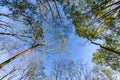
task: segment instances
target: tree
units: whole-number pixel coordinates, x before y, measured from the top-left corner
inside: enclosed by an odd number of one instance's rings
[[[15,61],[22,57],[23,57],[27,54],[31,55],[30,53],[40,52],[41,53],[54,53],[54,52],[63,50],[60,46],[64,46],[65,49],[64,43],[65,45],[67,40],[68,42],[68,36],[70,29],[65,22],[61,21],[60,22],[60,17],[61,17],[57,8],[58,8],[58,4],[54,1],[49,1],[49,2],[42,0],[36,0],[36,2],[33,2],[33,3],[27,0],[8,0],[0,0],[0,7],[2,8],[6,8],[4,9],[8,11],[6,12],[0,12],[0,30],[1,40],[2,40],[0,44],[1,45],[4,47],[1,48],[3,51],[4,55],[5,54],[4,52],[7,51],[7,54],[11,55],[8,59],[2,60],[1,60],[2,62],[0,64],[0,69],[5,68],[8,66],[9,62],[12,66],[11,62]],[[30,77],[35,78],[35,75],[40,79],[40,75],[42,75],[44,76],[41,76],[41,79],[45,77],[45,75],[43,71],[42,71],[44,67],[39,67],[40,72],[36,72],[36,66],[35,65],[31,65],[27,68],[31,68],[29,70],[25,68],[26,69],[21,70],[20,72],[26,73],[27,71],[29,72],[31,70],[37,74],[33,75],[34,76],[27,75],[26,77],[24,74],[22,78],[21,76],[21,79]],[[14,49],[13,46],[17,45],[18,47]],[[57,12],[59,14],[59,18],[55,13]],[[10,45],[8,48],[5,46],[3,45]],[[51,8],[54,6],[56,6],[56,8]],[[29,57],[26,57],[27,60]],[[9,49],[10,46],[11,49]],[[25,63],[26,61],[26,60],[24,61]],[[16,52],[17,49],[17,54]],[[12,53],[14,54],[9,54]],[[5,44],[4,42],[5,40]],[[11,45],[9,44],[13,44]],[[1,53],[0,55],[2,55]],[[25,67],[24,65],[23,67]],[[0,74],[1,76],[1,72]],[[17,43],[14,43],[15,42]],[[5,75],[6,77],[6,74]]]
[[[51,75],[55,75],[53,76],[53,80],[71,80],[75,79],[75,72],[76,74],[75,69],[76,68],[74,63],[73,60],[69,60],[65,59],[67,60],[64,59],[62,60],[54,60],[52,64],[52,68]]]
[[[44,69],[45,71],[44,60],[41,58],[38,60],[31,61],[29,65],[28,64],[28,68],[26,72],[21,76],[20,80],[28,79],[29,80],[45,80],[46,76],[46,72],[45,74]]]
[[[75,61],[76,60],[66,59],[61,59],[63,60],[59,59],[57,59],[53,61],[52,66],[51,74],[49,75],[53,75],[49,77],[52,78],[49,80],[119,80],[116,78],[115,77],[117,73],[113,70],[109,68],[103,67],[97,65],[93,65],[93,67],[89,67],[91,66],[89,65],[88,64],[83,62],[84,61],[79,60]]]
[[[102,66],[103,67],[95,65],[92,70],[93,75],[93,79],[96,80],[114,80],[118,79],[113,76],[116,76],[116,72],[109,68],[104,67]]]
[[[36,0],[32,2],[27,0],[0,0],[0,5],[1,7],[5,7],[8,11],[7,13],[1,12],[0,15],[1,19],[0,20],[0,33],[1,35],[12,36],[16,38],[21,40],[20,42],[25,41],[23,42],[27,43],[27,40],[29,44],[26,50],[21,51],[17,54],[9,58],[8,60],[4,61],[0,64],[0,68],[2,68],[6,65],[19,57],[24,55],[27,54],[34,53],[37,51],[46,52],[51,51],[51,52],[60,50],[62,50],[58,47],[62,45],[64,49],[66,44],[65,44],[68,40],[70,33],[72,30],[71,26],[69,26],[63,21],[62,17],[66,18],[70,21],[71,19],[77,34],[81,37],[88,40],[91,43],[100,46],[100,50],[99,48],[94,55],[93,62],[94,62],[100,65],[110,66],[113,69],[119,71],[120,67],[120,63],[119,58],[120,54],[119,45],[120,41],[119,43],[120,37],[119,39],[120,34],[119,29],[119,25],[120,11],[119,13],[120,5],[119,6],[120,2],[119,0],[112,1],[114,0],[102,0],[104,1],[96,0],[74,0],[76,1],[68,0],[52,0],[48,1],[42,0]],[[68,72],[69,76],[73,79],[72,75],[71,77],[71,72]],[[21,28],[20,27],[20,26],[15,24],[19,24],[25,27]],[[10,24],[12,23],[9,22],[14,22],[14,26]],[[72,69],[71,68],[71,63],[68,68]],[[61,6],[62,10],[58,8]],[[5,20],[2,18],[6,18]],[[65,43],[63,44],[60,43]]]
[[[53,10],[50,4],[54,4],[56,7],[57,13],[59,14],[58,8],[56,2],[57,1],[49,1],[51,2],[36,0],[36,2],[33,2],[33,3],[26,0],[22,1],[21,0],[15,1],[16,0],[11,1],[5,0],[1,0],[0,6],[6,7],[9,11],[9,13],[0,13],[0,17],[4,17],[8,19],[4,21],[1,18],[1,28],[8,27],[9,27],[8,31],[7,29],[5,34],[4,30],[1,30],[0,34],[2,35],[6,35],[15,37],[23,41],[29,41],[30,46],[25,50],[21,52],[20,52],[16,55],[5,61],[0,64],[0,68],[4,67],[4,66],[20,56],[30,53],[38,50],[39,51],[48,52],[49,50],[53,52],[53,51],[54,47],[59,46],[67,40],[68,28],[64,22],[61,22],[60,24],[60,19],[59,21],[60,15],[58,19],[57,16],[58,15],[54,15]],[[24,25],[24,26],[20,32],[18,28],[21,26],[13,25],[16,27],[11,28],[11,25],[9,25],[10,23],[8,22],[9,20],[18,22],[18,24]],[[44,47],[48,45],[47,50],[42,50],[43,46]],[[52,14],[52,15],[48,17],[49,13],[50,11]],[[49,48],[48,44],[49,46],[50,44],[53,48],[53,49]],[[46,37],[48,36],[53,36],[51,37]],[[60,42],[60,44],[57,43]],[[54,45],[51,44],[55,43],[54,44]],[[51,27],[49,26],[52,25]],[[55,10],[54,12],[56,12]],[[26,26],[26,30],[25,28]],[[52,19],[53,18],[55,19]],[[52,41],[54,42],[51,42]],[[38,48],[39,47],[41,48]]]
[[[70,2],[65,5],[64,6],[64,11],[68,18],[72,19],[76,31],[79,36],[85,38],[83,39],[87,39],[91,43],[99,46],[100,48],[94,55],[93,61],[98,64],[101,63],[99,64],[103,63],[103,65],[110,66],[115,70],[119,71],[120,67],[119,66],[119,57],[120,53],[119,48],[119,35],[120,37],[119,30],[119,18],[120,1],[118,0],[117,1],[107,0],[99,1],[101,0],[82,0],[80,1],[76,1]]]
[[[0,75],[0,80],[9,80],[16,79],[20,77],[22,76],[20,75],[25,75],[20,72],[25,71],[26,71],[28,67],[25,69],[26,68],[21,66],[23,66],[23,62],[25,61],[23,57],[22,59],[21,59],[17,61],[19,63],[12,62],[11,65],[5,67],[1,69],[0,70],[1,74]]]

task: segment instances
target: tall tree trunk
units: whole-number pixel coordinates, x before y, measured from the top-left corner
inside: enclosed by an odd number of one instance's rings
[[[7,60],[0,64],[0,68],[4,67],[6,65],[14,60],[19,57],[29,53],[30,52],[30,48],[27,49],[22,52],[21,52],[18,54]]]
[[[11,62],[17,58],[26,54],[29,54],[31,52],[29,51],[39,46],[42,47],[42,46],[46,46],[54,43],[50,43],[44,42],[43,43],[34,45],[30,48],[27,49],[22,52],[21,52],[18,54],[7,60],[0,64],[0,69],[6,65]]]

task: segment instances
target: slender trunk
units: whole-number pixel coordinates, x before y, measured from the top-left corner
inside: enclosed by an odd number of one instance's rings
[[[62,80],[62,71],[60,71],[60,80]]]
[[[59,79],[58,78],[58,74],[57,73],[55,77],[56,79],[55,80]]]
[[[29,53],[30,52],[30,48],[27,49],[20,53],[7,60],[0,64],[0,69],[6,65],[11,62],[17,58],[21,56]]]
[[[18,54],[7,60],[1,63],[0,64],[0,69],[6,65],[11,62],[17,58],[26,54],[29,54],[31,52],[29,51],[39,46],[41,47],[44,46],[52,44],[53,43],[49,43],[43,42],[44,43],[34,45],[30,48],[27,49],[22,52],[21,52]]]

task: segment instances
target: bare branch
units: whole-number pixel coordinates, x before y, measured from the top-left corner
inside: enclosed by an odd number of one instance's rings
[[[50,5],[48,1],[47,2],[47,3],[50,9],[52,16],[54,22],[54,14]]]
[[[57,5],[56,0],[53,0],[55,4],[57,12],[59,16],[61,22],[61,18],[59,10]]]
[[[16,36],[24,37],[31,38],[31,36],[28,36],[16,34],[8,33],[0,32],[1,35],[5,35]]]
[[[1,23],[0,24],[1,25],[8,27],[11,27],[10,24],[4,21],[0,20]]]
[[[114,5],[119,5],[120,3],[120,1],[119,1],[117,2],[116,2],[105,7],[104,9],[105,9]]]
[[[39,0],[40,4],[44,7],[46,8],[47,11],[49,9],[43,4],[41,0]]]
[[[17,21],[23,22],[25,21],[21,20],[15,18],[9,14],[0,13],[0,16],[3,16],[11,19]]]
[[[91,43],[99,46],[99,47],[112,52],[120,56],[120,52],[117,51],[113,49],[106,47],[105,47],[98,43],[94,42],[91,40],[90,41]]]

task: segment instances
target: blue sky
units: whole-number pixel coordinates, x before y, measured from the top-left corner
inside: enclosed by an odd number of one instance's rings
[[[94,45],[89,42],[86,43],[86,40],[78,36],[73,33],[72,35],[71,33],[70,40],[70,41],[67,47],[69,52],[70,53],[57,53],[53,55],[54,54],[50,54],[45,57],[46,60],[44,61],[46,61],[45,66],[46,64],[46,68],[45,72],[49,74],[51,70],[51,65],[53,60],[56,59],[71,59],[77,61],[78,60],[82,60],[84,64],[85,63],[88,63],[89,67],[92,67],[93,62],[92,64],[92,59],[93,55],[92,57],[93,53],[97,50],[96,49],[100,48],[98,46]],[[87,44],[84,44],[85,43]]]
[[[87,62],[91,62],[92,56],[92,55],[96,50],[97,48],[98,50],[98,46],[94,45],[89,42],[85,43],[86,41],[87,40],[83,39],[76,35],[72,35],[70,39],[70,41],[67,47],[69,52],[70,53],[57,53],[54,55],[51,56],[55,57],[53,56],[60,58],[66,58],[66,57],[71,59],[75,59],[76,60],[81,58]]]

